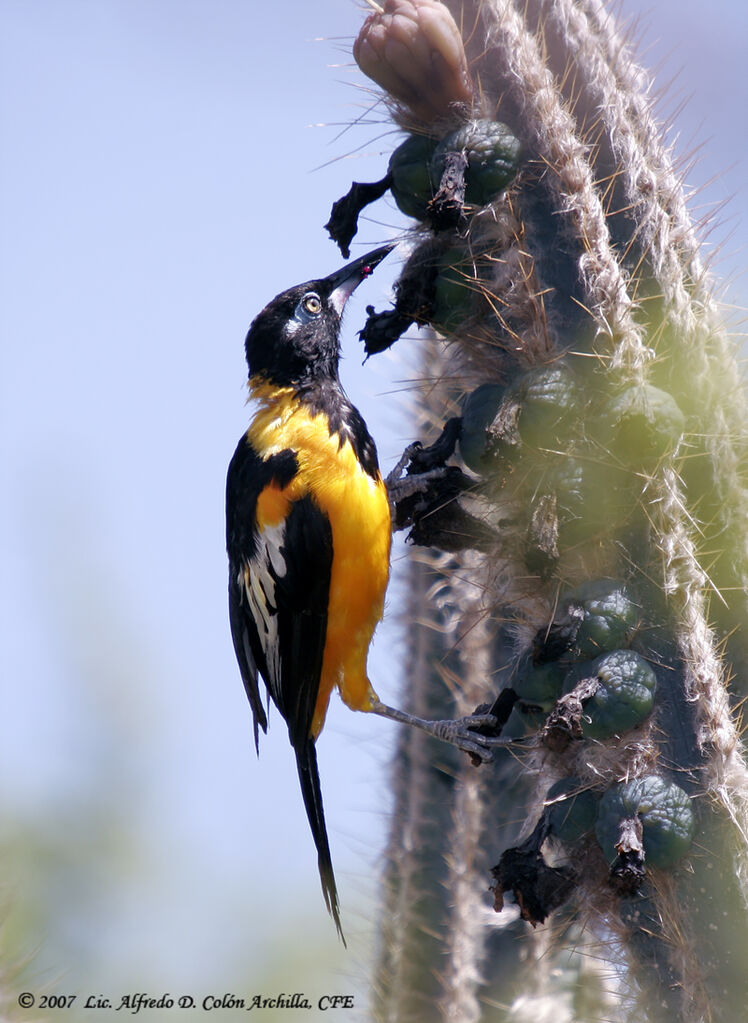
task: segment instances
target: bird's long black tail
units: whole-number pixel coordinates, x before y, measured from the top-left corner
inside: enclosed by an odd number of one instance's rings
[[[334,921],[341,940],[346,944],[340,921],[338,896],[328,841],[317,762],[315,742],[310,738],[295,749],[298,771],[304,803],[315,844],[318,852],[318,865],[325,903]]]

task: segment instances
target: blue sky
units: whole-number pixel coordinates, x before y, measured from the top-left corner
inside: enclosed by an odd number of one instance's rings
[[[1,621],[0,819],[64,835],[94,806],[104,846],[59,875],[81,885],[76,911],[60,892],[60,927],[38,937],[37,964],[46,977],[64,974],[80,989],[127,981],[139,988],[260,978],[291,928],[330,952],[315,982],[359,991],[369,943],[376,864],[386,826],[385,770],[393,733],[390,724],[334,706],[319,751],[330,833],[351,953],[342,956],[324,910],[290,748],[277,715],[257,762],[251,738],[251,718],[235,665],[226,620],[223,494],[226,465],[247,422],[243,337],[250,319],[279,289],[337,268],[343,261],[321,225],[352,179],[380,178],[395,139],[348,57],[363,8],[345,0],[259,5],[230,0],[0,0],[1,218],[0,280],[2,492],[0,496]],[[676,150],[687,154],[703,143],[690,183],[707,186],[694,203],[700,215],[728,200],[708,241],[721,244],[718,271],[735,281],[729,300],[745,305],[746,194],[745,189],[748,12],[742,3],[657,2],[653,10],[638,0],[622,4],[626,15],[645,14],[643,59],[669,94],[663,114],[678,108]],[[363,366],[355,335],[367,303],[384,304],[397,265],[387,261],[353,298],[345,322],[343,380],[376,436],[386,470],[410,438],[403,389],[415,341]],[[400,636],[389,613],[375,645],[371,675],[383,699],[397,703]],[[353,256],[394,236],[404,222],[392,205],[380,202],[360,229]],[[40,885],[33,863],[18,881],[20,898]],[[292,991],[296,976],[279,978]]]

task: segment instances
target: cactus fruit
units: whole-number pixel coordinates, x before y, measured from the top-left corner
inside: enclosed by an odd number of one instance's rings
[[[563,603],[576,610],[579,620],[574,639],[575,651],[580,658],[593,657],[598,654],[626,646],[639,621],[640,609],[625,584],[619,581],[603,579],[584,583],[566,596]]]
[[[465,201],[474,206],[483,206],[492,201],[503,191],[516,175],[521,159],[521,146],[519,141],[505,124],[487,119],[470,120],[441,139],[433,153],[431,166],[432,176],[435,181],[440,181],[444,172],[448,155],[453,152],[464,153],[467,163],[465,171]]]
[[[626,465],[637,466],[650,466],[673,452],[682,437],[685,427],[684,416],[672,396],[657,387],[645,384],[636,384],[625,389],[611,400],[603,412],[600,425],[600,442],[618,459]]]
[[[620,854],[619,846],[622,826],[625,821],[635,819],[641,822],[642,858],[648,866],[664,869],[671,868],[688,853],[694,836],[695,820],[690,798],[683,789],[657,775],[647,775],[610,788],[600,799],[595,827],[596,837],[611,865]]]
[[[425,136],[411,135],[393,152],[388,165],[388,172],[391,192],[400,210],[407,215],[419,220],[426,219],[429,204],[435,192],[431,171],[431,160],[436,144],[433,140]]]
[[[385,90],[388,96],[405,106],[413,117],[427,124],[447,115],[454,104],[471,104],[473,97],[473,87],[459,30],[448,8],[438,0],[384,0],[384,4],[366,19],[353,45],[354,58],[363,72]]]
[[[486,383],[481,385],[465,397],[462,406],[462,421],[459,442],[460,452],[465,465],[479,475],[490,475],[496,471],[502,452],[497,446],[496,438],[490,431],[505,394],[505,389],[501,384]]]
[[[653,710],[657,681],[655,673],[642,656],[631,650],[614,650],[589,663],[576,665],[563,681],[564,691],[569,692],[583,679],[592,678],[598,686],[584,703],[584,715],[581,726],[583,737],[601,740],[624,734],[642,722]]]
[[[474,285],[471,275],[471,268],[464,264],[462,252],[457,247],[446,251],[439,260],[435,282],[434,302],[430,318],[431,323],[441,334],[450,334],[470,315]]]

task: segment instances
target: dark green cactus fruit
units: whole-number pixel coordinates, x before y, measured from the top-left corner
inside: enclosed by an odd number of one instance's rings
[[[498,411],[506,390],[502,385],[487,383],[481,385],[464,398],[462,408],[462,422],[459,440],[460,453],[466,466],[478,475],[490,475],[497,467],[496,453],[488,431]]]
[[[632,468],[651,465],[674,451],[682,436],[685,426],[685,418],[672,396],[666,392],[649,384],[630,386],[613,398],[603,412],[600,423],[600,439],[605,448],[611,451],[621,463]]]
[[[391,154],[388,170],[391,192],[399,209],[408,216],[421,220],[426,219],[428,204],[433,197],[434,191],[430,164],[437,144],[434,140],[422,135],[411,135]]]
[[[559,840],[568,844],[572,844],[594,829],[598,810],[599,796],[584,787],[579,778],[573,776],[558,781],[547,791],[546,800],[549,826],[551,831]]]
[[[575,379],[570,370],[561,364],[537,368],[525,373],[517,385],[519,407],[518,428],[522,442],[536,448],[557,449],[565,432],[564,428],[573,414],[579,415],[579,394]]]
[[[569,456],[562,456],[555,460],[550,471],[545,474],[542,490],[555,495],[555,504],[560,540],[563,545],[572,545],[588,539],[609,525],[608,502],[610,494],[608,489],[600,486],[600,475],[594,463]]]
[[[619,581],[604,579],[590,581],[581,585],[567,595],[561,603],[579,612],[580,622],[575,641],[575,648],[580,658],[593,658],[605,652],[625,647],[639,620],[640,610],[625,585]]]
[[[434,299],[431,323],[439,331],[445,335],[457,331],[466,317],[470,315],[473,297],[476,286],[472,264],[466,262],[464,251],[456,248],[449,248],[440,258],[434,286]]]
[[[657,775],[649,775],[611,787],[601,798],[595,828],[597,840],[609,862],[613,864],[619,853],[618,845],[623,822],[636,818],[641,823],[644,858],[648,866],[667,869],[673,866],[688,852],[694,836],[695,822],[690,798],[681,787]]]
[[[447,153],[464,152],[468,163],[465,175],[465,201],[470,205],[485,206],[507,187],[518,171],[521,159],[521,144],[507,126],[499,122],[484,119],[472,120],[444,137],[434,150],[431,167],[433,182],[440,182],[445,166]]]
[[[502,739],[520,739],[535,736],[545,720],[545,712],[524,707],[514,706],[501,732]]]
[[[491,384],[482,385],[465,399],[463,407],[463,429],[460,446],[466,465],[481,475],[486,475],[496,468],[496,454],[506,458],[518,454],[522,442],[534,447],[544,447],[554,450],[560,443],[559,435],[573,410],[578,411],[578,391],[572,374],[561,365],[534,369],[524,374],[510,389]],[[447,301],[447,291],[440,307]],[[561,470],[560,474],[564,479],[566,474]]]
[[[581,723],[583,737],[600,740],[622,734],[639,724],[652,712],[657,684],[656,675],[645,659],[632,650],[615,650],[585,664],[576,665],[566,676],[563,686],[565,692],[570,692],[583,679],[596,679],[598,687],[594,694],[584,702],[584,716]]]
[[[565,668],[557,662],[549,662],[541,664],[533,664],[530,656],[526,656],[517,671],[512,683],[512,687],[521,701],[526,704],[543,709],[548,710],[555,704],[561,694],[565,677]]]
[[[558,539],[562,549],[588,542],[599,534],[608,533],[620,527],[636,507],[635,496],[627,485],[631,476],[620,468],[612,465],[601,464],[600,460],[583,451],[572,455],[560,454],[547,463],[534,489],[535,499],[544,494],[553,495],[558,523]]]

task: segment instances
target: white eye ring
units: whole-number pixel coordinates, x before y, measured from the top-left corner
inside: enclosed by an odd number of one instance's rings
[[[320,297],[316,292],[310,291],[303,295],[295,310],[295,317],[302,322],[307,322],[318,316],[322,309],[322,301]]]

